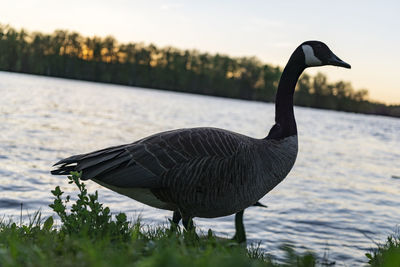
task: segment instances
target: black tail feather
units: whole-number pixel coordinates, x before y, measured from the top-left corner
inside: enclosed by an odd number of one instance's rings
[[[128,161],[129,163],[130,157],[126,155],[124,156],[118,157],[114,157],[110,159],[105,158],[105,160],[95,160],[96,164],[82,168],[80,167],[80,163],[78,163],[77,170],[83,172],[82,174],[82,178],[85,179],[90,179],[98,176],[102,174],[118,167],[125,162],[127,165]]]
[[[61,166],[57,169],[51,171],[51,174],[54,175],[69,175],[71,171],[76,171],[76,166],[67,166],[63,165],[65,166]]]
[[[105,149],[86,154],[75,155],[61,160],[54,165],[57,169],[51,171],[51,174],[56,175],[69,175],[71,171],[82,171],[81,179],[85,180],[93,178],[103,173],[113,169],[124,163],[128,164],[130,160],[130,154],[126,153],[125,146],[112,147]]]
[[[75,155],[61,160],[54,164],[53,167],[58,165],[66,165],[74,163],[77,163],[84,155],[85,157],[85,154],[81,154],[79,155]],[[62,167],[64,166],[60,166]]]

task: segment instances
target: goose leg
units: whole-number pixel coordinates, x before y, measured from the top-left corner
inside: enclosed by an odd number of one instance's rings
[[[177,228],[181,219],[182,219],[182,217],[179,211],[174,211],[173,213],[172,220],[169,220],[171,224],[170,229],[171,231],[175,231]]]
[[[194,227],[192,217],[182,216],[182,221],[184,228],[188,231],[190,231],[194,229]]]
[[[179,211],[174,211],[173,213],[172,222],[176,224],[177,225],[178,225],[180,221],[182,218],[182,217]]]
[[[238,243],[242,243],[246,242],[246,235],[244,226],[243,222],[243,218],[244,210],[241,211],[235,214],[235,226],[236,232],[233,238],[234,241],[235,239]]]
[[[232,239],[237,241],[238,243],[242,243],[246,242],[246,236],[245,229],[243,221],[243,218],[244,210],[241,211],[235,214],[235,228],[236,232]],[[252,205],[254,206],[267,208],[267,206],[259,202],[256,202],[256,203]]]
[[[199,237],[196,232],[195,229],[193,222],[193,217],[187,216],[184,215],[186,214],[182,214],[182,222],[184,227],[186,231],[183,232],[184,236],[190,240],[194,241],[195,240],[199,240]]]
[[[236,231],[232,239],[232,240],[236,240],[239,244],[240,243],[246,242],[246,236],[245,229],[243,221],[243,218],[244,210],[241,211],[235,214],[235,229]],[[174,211],[173,213],[172,222],[176,228],[182,218],[182,214],[178,211]],[[183,219],[183,224],[186,230],[189,230],[193,228],[193,221],[191,218],[187,220]],[[257,201],[253,206],[262,207],[267,208],[267,206]],[[171,227],[173,226],[171,223]]]

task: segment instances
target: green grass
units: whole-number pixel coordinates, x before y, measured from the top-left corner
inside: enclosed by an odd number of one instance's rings
[[[152,227],[141,224],[139,220],[128,222],[125,213],[112,215],[109,208],[98,202],[98,193],[88,194],[85,185],[79,181],[79,173],[73,173],[68,178],[70,183],[74,183],[79,190],[76,201],[71,201],[70,195],[63,197],[63,192],[58,186],[52,192],[54,200],[50,206],[60,219],[54,220],[52,216],[42,220],[40,213],[36,212],[27,224],[17,223],[10,221],[0,220],[0,267],[7,266],[145,266],[219,266],[321,266],[333,264],[326,259],[318,259],[312,252],[298,253],[290,246],[281,246],[285,257],[279,262],[273,260],[271,256],[266,254],[256,245],[242,246],[233,241],[216,237],[211,230],[199,237],[194,231],[185,231],[178,227],[162,226]],[[390,237],[385,245],[380,246],[372,254],[366,254],[372,266],[400,266],[400,238]]]
[[[378,247],[371,253],[367,253],[366,256],[369,260],[369,264],[372,266],[399,267],[400,265],[400,232],[399,234],[390,236],[387,239],[386,243],[382,245],[378,245]]]
[[[193,231],[185,231],[178,227],[172,228],[164,226],[152,227],[141,224],[139,220],[131,224],[124,213],[112,215],[109,208],[98,202],[98,193],[88,194],[85,185],[79,181],[79,173],[74,173],[67,178],[78,187],[79,193],[76,201],[71,201],[70,196],[63,197],[63,192],[58,186],[52,192],[55,200],[50,206],[60,219],[56,221],[51,217],[43,220],[39,212],[35,213],[28,224],[21,225],[11,221],[7,222],[0,222],[0,266],[137,266],[278,266],[257,246],[244,247],[230,240],[222,240],[215,237],[211,230],[205,235],[200,237]],[[285,261],[280,266],[315,266],[316,258],[311,253],[297,254],[290,246],[282,247],[286,254]]]

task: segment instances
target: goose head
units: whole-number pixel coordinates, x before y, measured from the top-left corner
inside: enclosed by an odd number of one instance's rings
[[[312,67],[319,66],[330,65],[347,68],[352,68],[349,64],[343,61],[338,57],[329,49],[327,45],[322,42],[318,41],[306,41],[300,45],[301,50],[304,55],[304,63],[306,67]]]

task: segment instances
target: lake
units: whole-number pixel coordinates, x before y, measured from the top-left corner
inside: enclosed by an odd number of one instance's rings
[[[40,209],[44,216],[54,214],[48,206],[52,201],[51,190],[58,185],[69,194],[76,194],[76,189],[68,184],[65,176],[52,176],[49,172],[56,161],[74,154],[85,153],[110,146],[132,142],[153,133],[178,128],[209,126],[227,129],[258,138],[265,137],[274,121],[274,105],[270,103],[254,102],[131,87],[0,72],[0,216],[18,221],[22,202],[24,218]],[[326,252],[330,261],[336,261],[337,266],[359,265],[366,260],[365,253],[376,246],[373,242],[384,242],[387,236],[398,230],[400,219],[400,120],[395,118],[295,107],[299,136],[299,152],[296,164],[285,180],[261,200],[269,208],[251,207],[245,211],[244,220],[249,242],[260,242],[262,249],[273,255],[280,255],[279,248],[281,244],[291,242],[301,251],[307,248],[321,256]],[[146,224],[166,224],[172,212],[152,208],[103,188],[91,181],[87,181],[89,192],[99,191],[99,199],[115,213],[124,212],[133,220],[139,215]],[[205,233],[210,227],[221,237],[231,237],[234,233],[234,216],[212,219],[195,219],[196,227]]]

